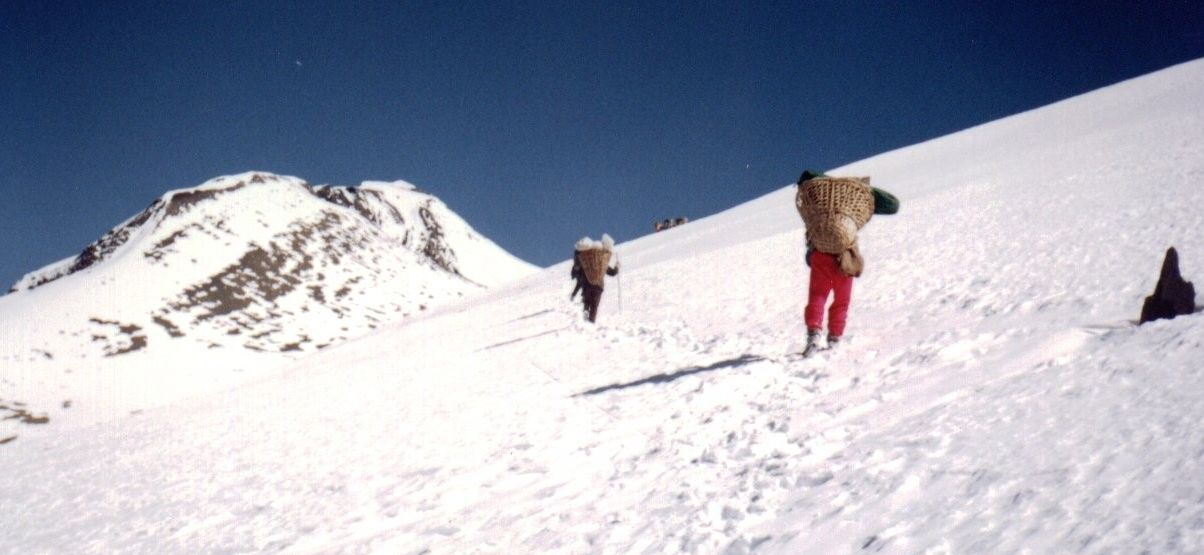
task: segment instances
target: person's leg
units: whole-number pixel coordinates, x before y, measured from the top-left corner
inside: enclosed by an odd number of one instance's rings
[[[600,287],[588,286],[586,288],[587,298],[589,299],[588,312],[588,319],[591,323],[595,322],[599,305],[603,290]]]
[[[823,328],[823,316],[828,297],[833,286],[831,272],[834,262],[832,256],[821,252],[815,252],[812,256],[809,284],[808,301],[805,310],[805,322],[808,330],[819,330]]]
[[[828,326],[830,338],[840,338],[844,333],[847,321],[847,317],[850,304],[854,278],[838,271],[833,281],[834,300],[829,310]]]
[[[584,285],[581,290],[582,315],[586,320],[590,320],[591,304],[591,287],[587,285]]]

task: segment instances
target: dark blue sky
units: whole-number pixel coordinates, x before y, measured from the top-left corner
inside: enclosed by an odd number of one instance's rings
[[[406,179],[439,196],[483,233],[523,259],[543,266],[565,259],[577,237],[607,232],[622,242],[650,232],[654,219],[711,214],[792,182],[804,167],[829,168],[1035,107],[1204,55],[1204,1],[1069,2],[826,2],[672,3],[609,1],[563,7],[560,2],[7,2],[0,3],[0,235],[0,292],[26,272],[77,252],[168,189],[193,186],[215,176],[255,169],[299,176],[313,183],[355,184],[365,179]]]

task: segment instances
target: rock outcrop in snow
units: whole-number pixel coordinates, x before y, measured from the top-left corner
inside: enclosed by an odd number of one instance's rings
[[[1172,319],[1178,316],[1190,314],[1195,311],[1195,291],[1192,283],[1185,280],[1180,274],[1178,252],[1172,247],[1167,250],[1157,284],[1153,294],[1145,298],[1139,322],[1143,324],[1149,322],[1160,319]]]

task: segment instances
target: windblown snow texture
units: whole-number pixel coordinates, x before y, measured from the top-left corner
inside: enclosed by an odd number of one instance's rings
[[[80,389],[68,408],[18,406],[0,392],[0,404],[19,419],[46,410],[51,424],[24,424],[17,440],[0,445],[6,470],[0,476],[0,552],[743,553],[1204,553],[1204,317],[1199,313],[1137,327],[1133,321],[1168,245],[1177,247],[1183,276],[1204,276],[1204,61],[1196,61],[965,131],[833,169],[832,175],[868,175],[903,201],[899,215],[873,218],[859,236],[867,268],[855,286],[849,329],[841,348],[806,362],[783,356],[803,346],[804,240],[789,186],[677,230],[624,243],[623,313],[604,301],[602,325],[586,325],[567,298],[569,262],[308,356],[238,388],[55,428],[56,418],[138,390]],[[38,363],[8,360],[0,389],[46,394],[67,378]],[[163,327],[106,317],[95,332],[128,339]],[[6,325],[5,344],[49,345],[53,330],[16,338]]]

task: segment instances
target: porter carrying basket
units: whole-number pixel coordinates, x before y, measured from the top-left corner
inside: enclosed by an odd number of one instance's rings
[[[808,240],[818,251],[838,255],[855,246],[858,231],[868,222],[874,211],[874,199],[868,177],[850,178],[817,177],[800,183],[796,197],[796,207],[805,224]]]
[[[584,274],[588,282],[593,285],[599,287],[603,285],[604,276],[608,267],[611,255],[611,251],[604,248],[592,248],[590,249],[578,251],[578,257]]]

